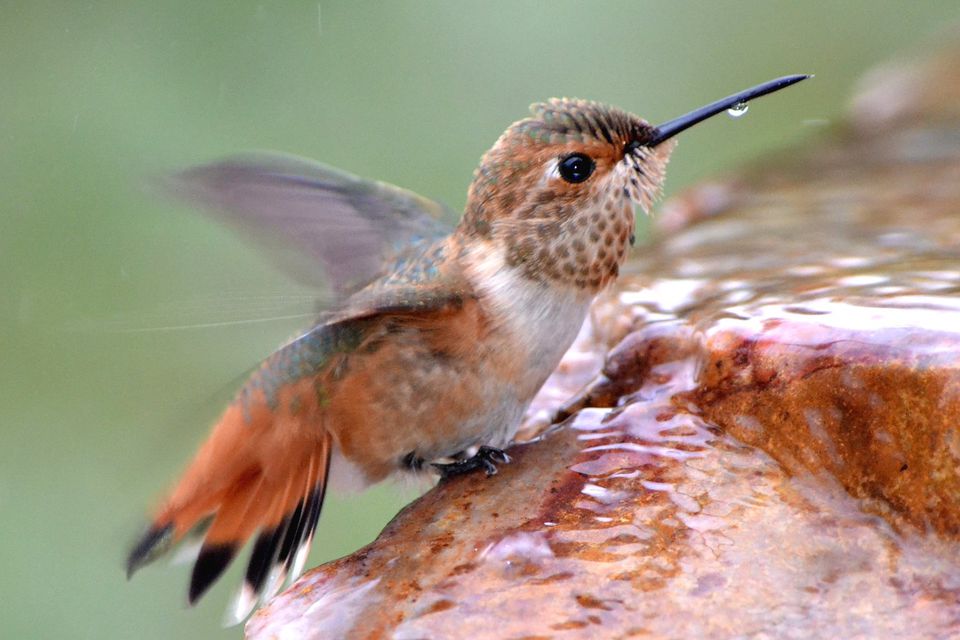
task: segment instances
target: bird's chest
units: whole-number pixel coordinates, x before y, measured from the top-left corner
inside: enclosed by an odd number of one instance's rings
[[[518,283],[512,283],[492,291],[484,301],[492,320],[489,342],[496,359],[504,362],[504,367],[511,363],[516,370],[514,379],[510,381],[520,395],[530,399],[556,367],[583,324],[590,300],[568,290],[559,290],[549,286],[522,280]]]
[[[437,425],[455,441],[454,448],[480,445],[504,446],[512,439],[530,401],[556,367],[581,328],[589,303],[538,285],[527,287],[521,284],[518,289],[504,288],[482,295],[479,302],[485,328],[480,336],[469,330],[461,336],[463,347],[455,357],[426,348],[419,334],[409,336],[410,343],[420,347],[400,350],[389,368],[391,381],[381,392],[401,401],[404,417],[423,425]]]
[[[524,412],[535,394],[555,368],[575,338],[584,320],[590,301],[589,297],[574,291],[560,289],[540,283],[532,282],[512,271],[501,271],[482,288],[481,303],[488,321],[488,332],[479,366],[485,369],[481,387],[486,411],[477,420],[477,429],[484,423],[490,431],[487,444],[506,444],[514,435]]]
[[[511,274],[502,274],[477,289],[476,321],[443,325],[443,349],[439,349],[434,331],[411,327],[385,336],[386,343],[374,353],[352,357],[348,373],[331,407],[330,425],[346,455],[366,468],[368,477],[378,477],[390,467],[408,459],[434,460],[481,445],[504,447],[511,441],[532,398],[557,365],[582,325],[590,300],[523,279],[516,281]]]

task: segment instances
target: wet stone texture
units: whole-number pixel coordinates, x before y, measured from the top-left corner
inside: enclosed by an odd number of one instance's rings
[[[952,101],[926,96],[923,110],[870,109],[869,101],[896,90],[870,85],[855,104],[854,122],[828,139],[724,182],[702,186],[666,205],[659,224],[670,232],[631,264],[617,289],[597,304],[590,325],[535,404],[529,430],[558,421],[539,441],[513,447],[514,462],[489,479],[477,474],[444,482],[400,513],[375,542],[351,555],[310,572],[253,618],[246,629],[251,638],[590,638],[665,637],[762,638],[960,638],[960,115]],[[938,58],[939,80],[960,88],[960,56],[951,65]],[[907,77],[922,77],[929,62]]]

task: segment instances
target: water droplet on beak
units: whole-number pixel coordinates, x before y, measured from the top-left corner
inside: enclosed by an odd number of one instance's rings
[[[727,110],[727,115],[732,118],[736,119],[742,117],[747,113],[749,106],[745,101],[737,103]]]

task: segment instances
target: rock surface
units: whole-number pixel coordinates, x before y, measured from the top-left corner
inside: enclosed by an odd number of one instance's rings
[[[251,638],[374,638],[879,637],[943,638],[960,636],[960,126],[950,93],[925,92],[922,107],[870,109],[869,96],[886,94],[873,85],[860,94],[853,123],[827,141],[721,183],[705,185],[668,204],[660,224],[672,234],[642,252],[616,290],[596,305],[593,322],[536,404],[540,419],[596,372],[608,344],[614,344],[599,376],[553,417],[565,421],[537,441],[512,448],[515,461],[490,480],[478,474],[442,483],[402,511],[369,547],[310,572],[251,619],[246,631]],[[947,55],[914,70],[919,78],[934,64],[936,81],[960,88],[960,56]]]

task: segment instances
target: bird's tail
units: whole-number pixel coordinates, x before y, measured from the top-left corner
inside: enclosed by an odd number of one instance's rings
[[[310,390],[291,385],[284,390],[279,406],[299,408],[286,410],[268,402],[260,392],[231,404],[168,498],[156,512],[148,528],[131,551],[127,560],[128,575],[163,553],[192,531],[204,536],[193,570],[189,590],[189,603],[194,604],[219,577],[248,539],[256,535],[242,587],[232,616],[237,623],[247,617],[261,598],[269,598],[290,577],[295,577],[302,570],[322,506],[330,466],[332,439],[327,431],[315,423],[306,427],[298,403]]]

